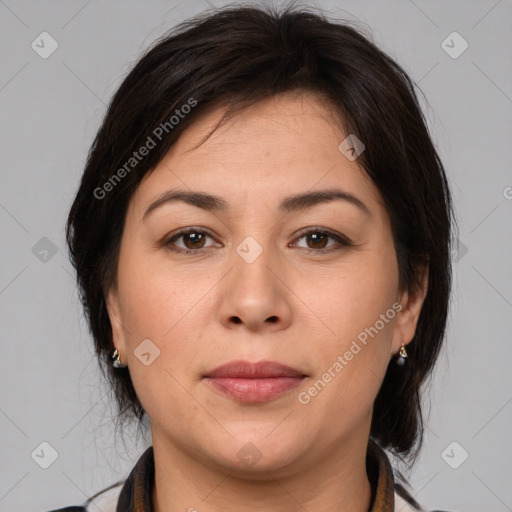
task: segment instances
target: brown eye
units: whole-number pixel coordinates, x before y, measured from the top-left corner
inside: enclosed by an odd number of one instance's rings
[[[187,249],[198,249],[203,247],[205,238],[204,234],[200,232],[192,232],[186,233],[180,235],[184,242]],[[188,241],[190,243],[187,243],[187,239]]]
[[[329,237],[328,235],[321,233],[316,232],[312,232],[312,233],[305,235],[306,236],[306,240],[311,240],[313,247],[310,247],[314,249],[319,249],[323,248],[327,245],[327,241]]]
[[[296,246],[306,249],[308,249],[312,252],[317,251],[320,253],[327,253],[332,250],[336,250],[344,247],[352,245],[352,244],[347,238],[342,235],[325,230],[315,229],[310,229],[310,230],[302,233],[297,240],[306,239],[306,247],[298,245]],[[335,243],[328,245],[328,239],[332,239]]]
[[[206,231],[196,228],[190,228],[183,230],[164,241],[162,245],[175,252],[182,252],[186,254],[191,253],[200,253],[205,251],[208,246],[206,245],[206,238],[213,238]],[[221,244],[216,243],[217,248],[221,246]],[[176,243],[181,241],[181,244]]]

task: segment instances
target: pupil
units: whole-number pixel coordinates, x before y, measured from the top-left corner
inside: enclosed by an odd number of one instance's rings
[[[322,248],[325,247],[325,242],[326,238],[323,234],[314,234],[310,235],[313,240],[314,238],[313,243],[316,244],[320,243]],[[323,240],[319,242],[318,239],[318,237],[323,237]],[[323,241],[324,243],[322,243]],[[315,248],[317,248],[316,246]],[[316,239],[318,240],[315,240]]]
[[[189,233],[185,236],[187,236],[193,245],[194,245],[200,242],[201,240],[202,235],[199,233]],[[194,238],[198,238],[196,239],[194,241]]]

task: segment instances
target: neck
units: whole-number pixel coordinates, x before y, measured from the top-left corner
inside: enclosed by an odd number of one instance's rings
[[[221,510],[227,512],[243,510],[247,512],[258,511],[279,512],[302,511],[306,510],[348,512],[369,512],[372,491],[366,470],[366,451],[368,439],[364,439],[330,450],[328,455],[319,456],[316,463],[311,464],[305,469],[292,473],[288,470],[285,476],[279,470],[259,472],[253,478],[237,474],[236,469],[231,470],[210,466],[193,454],[185,453],[164,438],[153,434],[153,443],[155,463],[155,483],[152,494],[154,512],[213,512]]]

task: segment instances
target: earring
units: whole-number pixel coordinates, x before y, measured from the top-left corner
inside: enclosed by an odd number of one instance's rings
[[[407,353],[405,349],[404,343],[402,343],[401,347],[399,352],[400,356],[397,360],[396,363],[400,366],[404,365],[407,357],[408,357]]]
[[[113,363],[113,367],[116,368],[123,368],[127,366],[127,364],[123,364],[121,361],[120,356],[120,354],[117,348],[116,348],[112,356],[112,359],[114,359]]]

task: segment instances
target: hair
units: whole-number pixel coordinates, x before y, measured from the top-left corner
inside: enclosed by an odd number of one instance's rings
[[[430,375],[445,336],[451,284],[451,225],[453,216],[450,192],[444,168],[433,144],[412,81],[402,67],[348,22],[330,21],[322,12],[288,6],[280,10],[259,6],[227,7],[187,20],[155,42],[132,68],[114,95],[90,149],[82,179],[67,220],[66,237],[72,263],[76,270],[79,294],[101,366],[116,398],[119,422],[129,417],[142,421],[145,413],[134,389],[128,369],[113,369],[111,359],[114,348],[106,301],[108,291],[116,284],[119,251],[128,204],[143,177],[151,172],[182,133],[201,114],[222,106],[225,120],[260,100],[282,93],[307,90],[318,94],[338,115],[345,133],[354,135],[366,145],[357,161],[381,193],[390,219],[399,272],[399,290],[419,290],[423,265],[428,264],[428,288],[413,339],[407,348],[408,363],[398,367],[392,357],[374,404],[370,437],[397,455],[415,459],[423,441],[423,422],[420,389]],[[133,154],[151,141],[155,144],[142,159]]]

